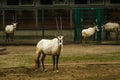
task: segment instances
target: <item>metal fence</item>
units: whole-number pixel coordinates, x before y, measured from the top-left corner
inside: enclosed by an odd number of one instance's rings
[[[57,33],[56,21],[56,17],[60,17],[62,18],[63,34],[65,36],[64,38],[64,42],[67,43],[77,42],[81,42],[81,33],[82,29],[94,26],[95,24],[99,26],[100,31],[96,34],[95,35],[92,41],[99,42],[105,41],[104,40],[105,35],[101,28],[102,24],[106,24],[105,23],[110,21],[119,23],[120,19],[119,18],[120,10],[118,9],[110,9],[92,8],[64,8],[66,9],[60,8],[47,9],[47,8],[45,9],[19,9],[1,10],[0,13],[0,44],[36,44],[40,39],[45,38],[50,39],[54,38]],[[4,32],[5,25],[7,25],[11,24],[15,19],[18,23],[15,33],[14,42],[6,43],[5,38],[5,30]],[[114,32],[111,32],[112,38],[111,40],[114,40],[115,38]],[[89,39],[88,40],[89,42]]]
[[[55,37],[55,35],[58,35],[58,33],[56,25],[56,17],[58,17],[58,22],[60,26],[59,19],[60,16],[62,19],[62,26],[63,34],[65,37],[64,41],[67,43],[72,42],[74,41],[73,36],[74,29],[72,24],[71,26],[72,22],[73,24],[73,20],[74,19],[70,18],[71,13],[70,10],[71,9],[40,9],[38,10],[8,10],[4,11],[4,16],[3,18],[3,13],[0,17],[0,24],[1,22],[0,29],[0,43],[2,44],[6,44],[5,38],[5,34],[6,35],[4,30],[5,26],[6,25],[10,25],[14,20],[19,23],[18,24],[15,32],[14,42],[6,43],[9,44],[33,44],[37,43],[40,39],[44,38],[51,39]],[[73,19],[71,20],[69,19]]]

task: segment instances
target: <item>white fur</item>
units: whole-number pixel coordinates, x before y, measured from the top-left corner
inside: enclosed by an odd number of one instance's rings
[[[42,62],[43,71],[45,71],[44,63],[44,59],[46,55],[52,55],[53,59],[53,69],[55,72],[55,64],[56,66],[56,72],[58,72],[58,62],[59,56],[63,47],[63,36],[58,36],[58,37],[51,40],[47,39],[43,39],[38,42],[36,46],[36,66],[38,66],[39,68],[40,64],[39,59],[42,53],[41,63]]]
[[[6,35],[6,41],[10,42],[9,41],[10,38],[13,42],[14,33],[16,28],[17,23],[13,23],[12,25],[6,25],[5,29]]]
[[[5,32],[9,34],[10,33],[14,33],[14,32],[16,28],[16,23],[11,24],[13,25],[6,25],[5,30]]]
[[[109,23],[106,23],[103,27],[104,30],[107,31],[111,31],[115,32],[118,31],[119,27],[120,29],[120,25],[117,23],[107,22]]]
[[[93,35],[96,31],[99,31],[97,27],[98,26],[96,26],[92,28],[90,27],[87,29],[83,29],[82,32],[82,37],[89,37]]]
[[[53,55],[58,54],[62,51],[61,50],[62,47],[63,49],[63,41],[60,43],[59,42],[57,38],[55,38],[51,40],[47,39],[43,39],[38,42],[37,46],[36,46],[38,51],[36,52],[42,52],[47,55]],[[61,47],[60,49],[60,45],[61,45]],[[61,39],[63,38],[62,36]],[[60,51],[60,52],[59,53],[59,51]]]
[[[96,27],[98,26],[93,26],[95,27],[90,27],[87,29],[83,29],[82,32],[82,45],[85,45],[85,41],[86,37],[90,37],[97,31],[98,31],[100,30]]]

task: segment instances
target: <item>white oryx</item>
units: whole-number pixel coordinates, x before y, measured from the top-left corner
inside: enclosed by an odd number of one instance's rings
[[[38,42],[36,46],[36,57],[35,66],[40,67],[40,63],[39,58],[42,56],[41,60],[43,69],[43,71],[47,71],[45,69],[44,63],[44,60],[46,56],[47,55],[51,55],[53,59],[53,71],[58,72],[58,62],[61,51],[63,48],[63,38],[62,33],[60,35],[55,38],[51,39],[52,40],[48,39],[43,39]],[[62,26],[61,17],[60,17],[61,31],[62,32]],[[56,23],[58,31],[59,32],[58,24],[57,21],[57,17],[56,19]]]
[[[118,23],[109,22],[107,23],[106,24],[102,26],[103,30],[109,32],[114,32],[116,33],[116,39],[118,39],[120,26]],[[110,37],[110,33],[109,33],[109,37]],[[107,34],[107,36],[108,36],[108,35]]]
[[[90,37],[96,32],[100,30],[96,27],[98,26],[93,26],[95,27],[90,27],[87,29],[83,29],[82,32],[82,45],[85,45],[85,39],[88,37]]]
[[[6,37],[6,41],[9,42],[9,40],[13,41],[14,37],[14,33],[16,29],[16,25],[19,23],[16,23],[16,15],[14,20],[14,15],[13,17],[13,23],[10,25],[6,25],[5,28]]]
[[[14,23],[10,25],[6,25],[5,29],[6,35],[6,41],[9,42],[10,38],[13,42],[14,35],[14,31],[15,33],[17,23]]]

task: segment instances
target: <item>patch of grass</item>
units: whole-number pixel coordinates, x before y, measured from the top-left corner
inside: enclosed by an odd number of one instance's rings
[[[113,53],[99,54],[91,54],[81,55],[67,56],[60,56],[59,62],[61,63],[68,62],[73,62],[88,61],[99,61],[103,62],[108,61],[115,61],[120,60],[120,52],[115,52]],[[0,65],[3,66],[22,66],[20,67],[25,66],[33,66],[35,63],[35,56],[34,55],[24,54],[18,54],[20,55],[16,54],[18,55],[6,56],[2,57],[1,55],[0,61]],[[45,60],[45,64],[49,64],[48,63],[52,64],[52,57],[50,56],[46,56]]]
[[[27,66],[33,64],[35,60],[35,57],[31,55],[15,55],[15,60],[13,61],[18,62],[17,64],[22,67],[23,66]]]
[[[72,56],[60,56],[60,61],[61,63],[66,62],[73,62],[86,61],[90,61],[88,60],[93,61],[111,61],[120,60],[120,52],[114,52],[116,53],[111,53],[107,54],[109,53],[105,54],[94,54],[82,55],[78,56],[80,55]],[[45,61],[45,63],[52,63],[52,57],[50,56],[46,56]]]
[[[119,78],[115,80],[120,80],[120,78]]]
[[[102,54],[101,55],[99,54],[100,55],[94,54],[90,55],[89,53],[89,55],[77,56],[69,56],[65,57],[63,56],[59,59],[61,59],[61,62],[71,61],[69,62],[73,61],[76,62],[82,60],[87,61],[88,60],[101,61],[109,61],[120,60],[120,52],[116,52],[116,53]]]
[[[103,41],[102,44],[105,45],[120,45],[120,41]]]
[[[2,61],[0,61],[0,66],[1,64],[5,64],[5,63],[2,59]]]

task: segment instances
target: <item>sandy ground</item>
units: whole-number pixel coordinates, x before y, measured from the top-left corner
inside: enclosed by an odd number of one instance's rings
[[[83,55],[97,55],[95,56],[104,55],[111,55],[110,53],[120,52],[120,46],[118,45],[87,45],[84,47],[78,44],[71,44],[67,45],[64,45],[64,49],[60,56],[59,73],[54,73],[52,70],[52,62],[45,64],[47,71],[48,72],[44,72],[40,70],[42,69],[35,69],[34,64],[34,58],[32,58],[35,54],[35,46],[0,46],[6,48],[6,50],[1,52],[0,53],[0,80],[120,80],[120,64],[119,62],[120,60],[108,61],[104,61],[86,60],[78,60],[72,61],[68,59],[67,61],[61,61],[61,58],[64,57],[85,56]],[[24,56],[28,56],[28,58],[26,57]],[[25,60],[26,62],[23,61]],[[18,57],[19,56],[21,57]]]

